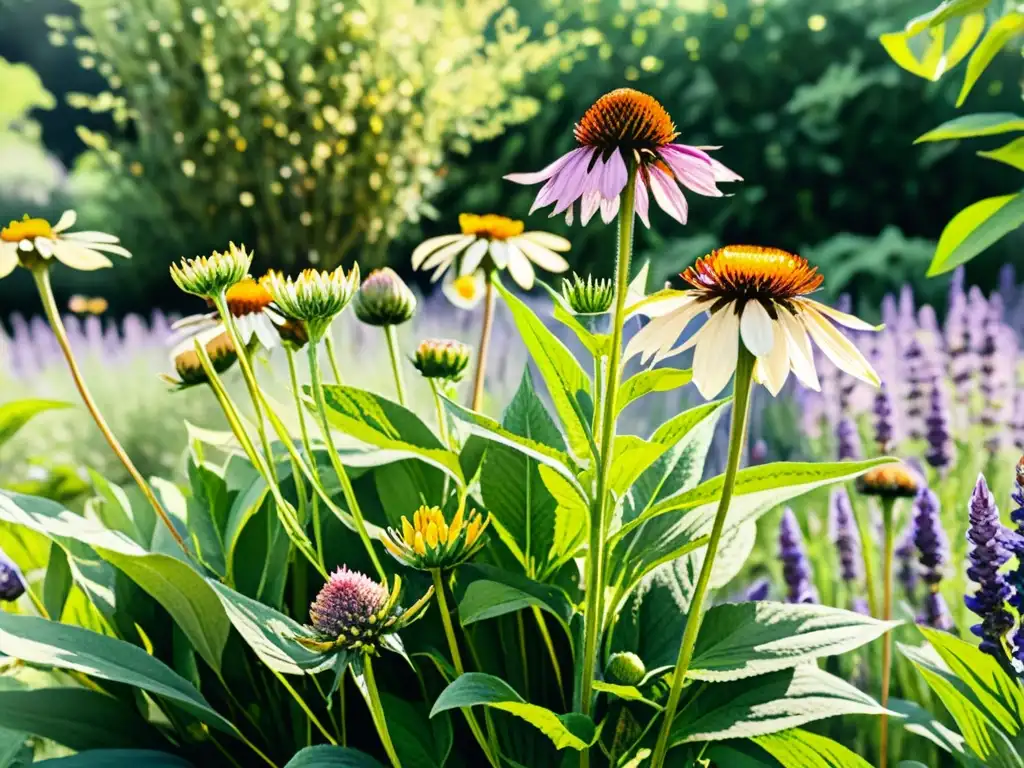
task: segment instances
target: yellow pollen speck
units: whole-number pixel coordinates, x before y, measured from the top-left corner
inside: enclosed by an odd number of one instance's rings
[[[51,226],[47,220],[39,218],[29,218],[27,213],[21,222],[13,220],[4,228],[0,232],[0,241],[13,242],[40,237],[53,239],[54,235]]]

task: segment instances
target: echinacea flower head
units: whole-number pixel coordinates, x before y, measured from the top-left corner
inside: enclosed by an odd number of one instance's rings
[[[406,611],[400,606],[401,580],[396,574],[392,588],[383,582],[377,583],[366,575],[343,566],[335,571],[320,591],[310,608],[310,617],[313,628],[323,639],[318,641],[300,637],[296,640],[311,649],[323,652],[331,650],[348,650],[374,655],[387,636],[403,628],[421,616],[432,594],[432,589]]]
[[[753,376],[775,396],[781,391],[791,371],[807,388],[821,390],[810,343],[812,339],[831,362],[850,375],[877,387],[879,377],[854,344],[829,321],[861,331],[879,330],[859,319],[807,297],[821,286],[824,277],[803,258],[779,249],[737,244],[719,249],[701,258],[681,275],[691,288],[661,291],[638,304],[632,311],[654,318],[628,342],[626,360],[640,353],[643,362],[656,362],[694,347],[693,380],[704,399],[713,399],[728,383],[736,369],[740,343],[757,359]],[[686,343],[675,347],[678,338],[690,321],[706,311],[711,317]]]
[[[469,276],[481,269],[485,272],[507,269],[513,280],[524,290],[532,289],[535,279],[534,264],[549,272],[558,273],[568,270],[569,266],[560,253],[570,250],[570,242],[564,238],[547,232],[525,232],[524,222],[493,214],[479,215],[464,213],[459,216],[461,233],[430,238],[419,245],[412,253],[412,267],[418,270],[434,270],[430,281],[435,282],[455,264],[457,276]]]
[[[864,495],[886,498],[910,498],[916,496],[922,483],[919,476],[903,463],[893,463],[872,468],[857,478],[855,485],[858,491]]]
[[[421,342],[418,346],[412,360],[414,367],[427,379],[440,379],[454,382],[460,380],[468,366],[470,358],[470,350],[469,346],[461,342],[453,340],[428,339]]]
[[[335,317],[343,311],[358,290],[360,279],[358,264],[347,275],[341,266],[331,271],[306,269],[295,278],[287,277],[276,271],[270,271],[261,282],[270,294],[279,312],[286,318],[305,323],[311,339],[319,341]]]
[[[649,228],[649,199],[651,194],[660,208],[682,224],[687,223],[688,205],[680,186],[701,195],[719,197],[724,194],[717,187],[718,182],[741,181],[741,177],[709,156],[710,147],[700,148],[674,142],[678,135],[670,115],[655,98],[633,89],[620,88],[602,96],[585,113],[575,127],[574,134],[579,146],[538,172],[509,174],[505,178],[516,183],[530,185],[544,182],[530,211],[553,205],[552,216],[565,213],[568,224],[573,222],[575,205],[579,200],[581,224],[586,225],[599,209],[604,222],[611,222],[618,212],[620,198],[629,180],[629,166],[636,165],[634,211]]]
[[[483,269],[479,269],[472,274],[462,275],[457,276],[453,270],[448,272],[442,285],[442,291],[446,298],[455,306],[461,309],[468,310],[475,308],[486,296],[487,278]]]
[[[272,307],[273,301],[272,297],[265,287],[264,280],[258,282],[250,277],[246,277],[226,289],[224,295],[225,303],[243,343],[247,345],[255,338],[264,349],[271,349],[279,345],[281,337],[277,327],[286,321]],[[197,332],[215,328],[224,329],[223,321],[218,312],[214,311],[207,313],[187,316],[174,323],[171,328],[176,331]]]
[[[386,549],[400,562],[410,567],[422,570],[454,568],[471,558],[485,544],[483,534],[489,524],[489,518],[482,518],[478,512],[472,510],[465,516],[460,508],[448,524],[444,515],[440,508],[423,506],[414,513],[411,521],[403,515],[401,519],[401,530],[388,529],[388,538],[381,539]]]
[[[201,256],[189,259],[183,259],[180,264],[171,264],[170,271],[172,278],[178,287],[185,292],[211,300],[217,298],[230,287],[246,278],[252,261],[252,255],[245,247],[230,243],[228,249],[222,252],[215,251],[209,256]]]
[[[633,652],[617,652],[609,657],[605,670],[605,678],[616,684],[631,686],[638,685],[646,675],[646,668],[641,658]]]
[[[47,219],[31,218],[26,213],[21,221],[11,220],[7,226],[0,229],[0,278],[6,277],[20,264],[30,269],[45,265],[52,257],[67,266],[84,272],[112,266],[112,262],[103,254],[110,253],[130,259],[131,253],[120,244],[116,236],[96,231],[68,232],[78,218],[74,211],[70,210],[64,212],[56,224],[51,225]]]
[[[589,275],[585,280],[574,272],[572,281],[562,278],[562,295],[566,302],[574,313],[584,315],[604,314],[610,310],[614,299],[614,287],[611,279],[595,279]]]
[[[208,377],[195,348],[196,342],[203,345],[216,373],[221,374],[228,370],[237,360],[237,351],[224,327],[216,326],[199,331],[182,339],[172,348],[171,359],[178,378],[162,373],[161,378],[177,390],[185,389],[208,382]]]
[[[397,273],[388,266],[370,272],[356,294],[353,301],[354,311],[360,322],[379,327],[401,325],[411,319],[414,315],[417,303],[416,298],[412,291]]]
[[[26,586],[23,574],[16,564],[0,548],[0,602],[6,601],[13,602],[22,596],[26,590]]]

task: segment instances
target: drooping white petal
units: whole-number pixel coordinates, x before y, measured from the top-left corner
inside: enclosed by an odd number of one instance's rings
[[[505,241],[491,241],[489,251],[492,259],[495,265],[498,269],[506,269],[508,261],[508,249]]]
[[[634,334],[628,343],[623,355],[623,362],[627,361],[641,354],[641,363],[646,364],[655,356],[668,352],[679,336],[685,324],[681,325],[678,318],[674,315],[669,315],[654,319]]]
[[[415,248],[412,254],[411,259],[413,269],[420,269],[424,260],[430,255],[442,247],[460,240],[471,236],[460,234],[451,234],[430,238],[425,241]]]
[[[570,250],[571,246],[571,242],[567,239],[558,235],[541,231],[526,231],[517,237],[524,238],[552,251],[563,252]]]
[[[65,210],[62,214],[57,223],[51,228],[54,233],[59,233],[73,226],[77,220],[77,213],[73,210]]]
[[[448,273],[442,286],[442,291],[451,303],[458,308],[468,310],[478,305],[485,295],[486,283],[486,278],[482,270],[473,275],[470,282],[466,282],[466,277],[459,278],[462,291],[456,288],[454,271]],[[466,285],[472,288],[464,294]]]
[[[119,245],[104,243],[80,243],[72,240],[71,243],[79,244],[96,251],[111,253],[127,258],[131,258],[132,254],[125,248]],[[66,241],[66,238],[61,238]]]
[[[809,306],[816,311],[825,315],[843,326],[856,330],[865,331],[876,331],[881,330],[882,326],[876,326],[868,323],[853,315],[842,312],[819,302],[805,298],[794,299],[794,303]]]
[[[532,289],[535,277],[533,268],[529,260],[520,249],[510,244],[508,271],[513,280],[524,290],[528,290]]]
[[[739,319],[731,306],[714,313],[700,334],[700,339],[696,342],[693,363],[693,381],[702,397],[708,400],[713,399],[725,388],[735,371],[738,357],[739,337]]]
[[[574,157],[588,148],[582,147],[571,151],[562,156],[539,171],[535,172],[514,173],[505,175],[503,178],[518,184],[529,185],[539,183],[552,177]]]
[[[798,380],[813,391],[820,391],[821,386],[814,363],[812,347],[804,326],[786,309],[776,304],[776,310],[779,317],[779,324],[785,335],[788,348],[791,367]]]
[[[18,249],[24,252],[30,252],[34,250],[34,242],[30,239],[23,239],[18,241],[17,245]]]
[[[758,357],[757,366],[761,381],[773,397],[778,395],[787,380],[790,370],[790,364],[788,348],[784,338],[778,338],[768,355]]]
[[[58,241],[54,248],[54,254],[57,259],[67,266],[82,271],[89,271],[112,266],[112,262],[105,256],[99,252],[83,246],[65,241]]]
[[[17,243],[7,242],[0,242],[0,279],[7,276],[19,265],[18,251]]]
[[[595,213],[599,210],[601,201],[600,193],[596,191],[592,191],[585,194],[581,200],[581,223],[584,227],[589,223]]]
[[[687,290],[682,291],[674,289],[663,289],[626,306],[627,317],[638,314],[653,318],[673,313],[699,301],[699,297],[696,292]],[[632,297],[627,296],[627,302],[632,301]]]
[[[34,246],[38,253],[45,258],[49,258],[53,255],[54,241],[44,237],[36,237],[34,240]]]
[[[614,219],[619,210],[620,204],[619,195],[611,199],[602,199],[600,206],[602,221],[606,224],[611,223]]]
[[[253,313],[253,330],[261,346],[266,349],[272,349],[280,345],[280,336],[275,328],[274,324],[268,316],[262,313]]]
[[[547,272],[558,273],[569,270],[569,264],[562,256],[532,241],[521,237],[510,239],[509,244],[517,247],[532,261]]]
[[[460,253],[476,240],[476,236],[470,235],[466,235],[456,241],[444,246],[431,254],[421,265],[421,269],[426,270],[437,268],[441,273],[448,268]],[[440,275],[435,272],[431,279],[432,282],[437,280]]]
[[[649,176],[651,192],[659,207],[680,223],[685,224],[687,220],[688,208],[684,195],[674,180],[656,167],[651,167]]]
[[[810,334],[811,338],[815,341],[829,359],[839,368],[849,374],[876,387],[880,385],[879,377],[870,364],[851,341],[838,331],[820,314],[813,308],[805,304],[799,314],[799,318]]]
[[[96,231],[78,231],[66,233],[62,237],[62,239],[79,241],[85,243],[103,243],[116,244],[119,242],[119,238],[113,235],[107,233]]]
[[[748,300],[745,305],[741,317],[740,328],[742,340],[747,349],[756,357],[761,358],[771,353],[775,345],[773,322],[767,311],[758,300]]]
[[[490,245],[490,241],[483,239],[478,239],[469,246],[464,252],[459,271],[459,275],[467,275],[476,272],[488,252]]]

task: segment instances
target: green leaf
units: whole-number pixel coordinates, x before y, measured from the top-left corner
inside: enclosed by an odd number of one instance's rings
[[[593,690],[605,693],[627,701],[637,701],[649,705],[659,710],[663,709],[661,705],[645,697],[643,693],[635,686],[616,684],[595,680],[593,683]]]
[[[130,765],[134,768],[196,768],[193,764],[182,758],[168,753],[149,750],[106,749],[102,750],[91,750],[67,757],[44,760],[33,764],[33,766],[42,766],[46,768],[125,768]]]
[[[963,84],[955,105],[959,108],[964,102],[977,81],[994,58],[1003,48],[1009,40],[1024,29],[1024,14],[1016,11],[1011,11],[991,25],[984,37],[972,53],[968,63]]]
[[[1010,166],[1020,171],[1024,171],[1024,137],[1018,137],[1009,143],[995,150],[976,152],[979,156],[994,160]]]
[[[174,704],[212,727],[232,735],[238,734],[235,727],[211,708],[202,695],[190,684],[161,662],[137,646],[78,627],[61,624],[36,617],[0,612],[0,652],[27,663],[81,672],[91,677],[125,684],[145,690]]]
[[[574,556],[586,537],[587,533],[590,511],[588,504],[580,496],[575,487],[560,474],[548,467],[542,464],[539,468],[539,474],[544,486],[556,504],[554,515],[554,529],[550,549],[546,557],[546,568],[540,572],[539,577],[543,580]]]
[[[46,411],[68,408],[70,404],[65,402],[49,400],[33,399],[22,399],[0,405],[0,447],[8,441],[35,416]]]
[[[903,717],[901,723],[904,730],[922,737],[955,756],[958,763],[966,768],[984,768],[984,764],[970,753],[962,736],[954,730],[947,727],[937,719],[935,715],[914,702],[890,697],[888,707]]]
[[[950,140],[993,135],[1011,132],[1024,131],[1024,117],[1011,113],[976,113],[959,117],[942,124],[916,139],[915,143]]]
[[[617,408],[620,413],[631,403],[647,394],[654,392],[666,392],[684,386],[692,380],[692,370],[682,370],[667,367],[663,368],[651,368],[640,372],[622,383],[619,388],[617,398]]]
[[[49,617],[56,621],[60,621],[74,582],[65,551],[54,541],[51,545],[43,587],[43,604]]]
[[[422,506],[436,506],[444,498],[443,493],[446,478],[442,472],[422,462],[410,459],[406,459],[384,465],[375,469],[373,475],[380,503],[383,508],[389,525],[401,529],[401,517],[405,516],[411,519],[414,512]]]
[[[553,317],[571,330],[577,337],[590,354],[595,358],[599,358],[607,354],[607,348],[609,341],[609,336],[593,333],[581,323],[566,302],[562,294],[556,291],[544,281],[538,279],[537,283],[552,297]]]
[[[794,728],[817,720],[840,715],[878,715],[887,712],[869,696],[848,683],[811,665],[803,666],[763,675],[753,684],[747,680],[706,685],[696,693],[696,697],[676,719],[671,734],[671,744],[698,741],[714,741],[732,738],[749,738]]]
[[[579,750],[586,749],[594,743],[598,736],[598,730],[590,718],[578,713],[559,715],[546,708],[528,703],[503,680],[483,673],[465,673],[452,682],[440,695],[434,703],[430,717],[451,709],[483,705],[504,711],[524,720],[547,736],[558,750],[569,748]]]
[[[754,737],[752,741],[770,754],[785,768],[871,768],[871,764],[842,745],[824,736],[799,729],[785,731]]]
[[[443,768],[452,747],[453,737],[450,718],[446,716],[430,719],[424,703],[419,701],[412,703],[383,692],[381,701],[390,735],[403,768]]]
[[[935,255],[927,273],[929,277],[945,273],[970,260],[1006,235],[1016,230],[1024,221],[1024,194],[1015,194],[988,198],[975,203],[962,210],[947,224],[940,237]]]
[[[337,429],[357,440],[395,453],[397,458],[417,458],[449,474],[460,486],[466,485],[457,455],[446,449],[430,428],[411,411],[377,394],[353,387],[329,385],[324,387],[329,421]]]
[[[479,475],[482,499],[499,534],[530,575],[547,570],[555,540],[556,516],[556,502],[543,481],[538,460],[527,453],[502,443],[495,443],[488,449]],[[525,368],[518,390],[503,413],[501,428],[504,432],[543,446],[552,451],[563,452],[565,446],[561,434],[534,391],[529,369]]]
[[[950,28],[948,24],[935,26],[917,19],[912,20],[903,31],[881,35],[880,41],[892,59],[905,70],[925,79],[938,80],[945,72],[954,67],[968,54],[980,37],[985,27],[985,16],[981,13],[974,13],[961,17],[951,44],[946,45],[946,32]]]
[[[48,500],[0,492],[0,520],[24,526],[48,536],[69,538],[88,545],[104,558],[122,571],[166,609],[189,638],[196,650],[215,671],[221,669],[221,657],[230,629],[230,624],[217,597],[204,578],[183,561],[168,555],[147,552],[123,534],[108,530]]]
[[[222,469],[198,460],[194,455],[190,455],[187,469],[191,492],[186,503],[188,526],[191,540],[201,561],[220,576],[227,576],[228,554],[224,534],[229,516],[233,511],[232,504],[238,495],[230,492]]]
[[[612,467],[608,481],[609,490],[618,497],[627,492],[652,464],[666,452],[667,446],[657,442],[649,442],[638,437],[629,435],[620,435],[615,437]]]
[[[460,621],[463,626],[479,621],[503,615],[535,605],[556,617],[568,631],[568,624],[573,612],[573,605],[563,590],[492,566],[473,564],[464,566],[458,571],[457,594]]]
[[[334,746],[322,745],[304,748],[294,755],[284,768],[384,768],[378,761],[362,752],[351,748]]]
[[[701,624],[688,676],[695,679],[716,682],[741,679],[807,663],[822,657],[842,654],[872,641],[900,623],[882,621],[857,613],[823,605],[789,604],[769,602],[749,602],[714,606],[706,614]]]
[[[592,406],[593,399],[590,379],[574,356],[565,346],[544,324],[527,305],[496,282],[497,287],[510,311],[522,339],[547,386],[556,410],[567,435],[570,452],[582,461],[591,455],[591,442],[592,438],[586,409]]]
[[[91,469],[87,469],[92,486],[98,495],[97,499],[92,501],[91,509],[105,528],[123,533],[141,545],[144,539],[143,534],[136,522],[131,504],[124,490],[98,473]]]
[[[137,711],[111,696],[83,688],[4,689],[0,693],[0,720],[6,728],[15,729],[54,741],[77,751],[110,747],[148,747],[166,743],[156,730],[141,718]]]

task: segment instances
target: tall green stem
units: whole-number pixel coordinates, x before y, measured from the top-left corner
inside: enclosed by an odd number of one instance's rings
[[[324,343],[328,359],[336,384],[340,386],[344,384],[343,378],[341,374],[337,359],[333,337],[329,328],[328,328],[324,336]]]
[[[492,331],[496,295],[492,275],[488,273],[486,281],[484,314],[482,323],[480,340],[477,352],[477,360],[475,372],[471,408],[475,411],[480,411],[483,404],[487,361],[490,339]]]
[[[893,517],[895,498],[882,497],[882,503],[884,538],[883,567],[883,590],[882,621],[891,621],[893,596],[893,566],[895,539],[895,526]],[[883,708],[887,707],[889,696],[892,666],[892,638],[890,630],[883,637],[883,648],[881,690],[880,702]],[[888,757],[888,716],[883,713],[879,720],[880,735],[879,742],[879,768],[886,768]]]
[[[53,294],[47,265],[32,269],[32,274],[41,299],[45,314],[68,365],[72,379],[87,409],[112,450],[139,488],[175,541],[186,555],[191,556],[184,541],[153,491],[134,464],[106,422],[86,384],[72,349]]]
[[[445,593],[445,588],[441,570],[435,568],[430,571],[433,579],[434,591],[437,601],[454,667],[457,674],[461,676],[465,671],[453,625],[451,619]],[[462,709],[470,729],[493,768],[499,768],[500,764],[497,756],[496,737],[493,742],[490,746],[470,708]]]
[[[381,703],[373,669],[372,657],[368,654],[363,656],[364,678],[366,683],[371,713],[386,753],[394,768],[402,768],[396,752],[388,730],[385,714]]]
[[[671,690],[663,715],[663,720],[651,764],[652,768],[659,768],[663,765],[669,746],[669,739],[685,680],[692,658],[702,618],[703,607],[733,494],[743,448],[746,441],[747,424],[755,358],[740,342],[735,379],[727,463],[721,496],[699,576],[689,608],[685,629],[675,668]]]
[[[318,413],[322,435],[334,470],[342,487],[343,492],[358,533],[380,579],[386,579],[386,573],[373,547],[371,539],[367,531],[363,515],[350,480],[331,437],[330,426],[327,414],[327,406],[321,376],[316,342],[312,338],[307,346],[312,391],[315,405]]]
[[[451,447],[448,425],[441,397],[440,386],[435,378],[428,379],[434,400],[439,433],[441,441],[446,447]]]
[[[406,406],[406,398],[403,378],[401,370],[401,360],[399,354],[397,335],[397,328],[393,325],[386,325],[384,329],[388,347],[392,370],[395,382],[397,396],[399,404]]]
[[[631,161],[627,182],[622,194],[618,218],[618,249],[616,267],[616,291],[609,359],[605,377],[605,389],[602,399],[600,454],[600,466],[597,476],[597,487],[591,511],[588,554],[586,560],[586,606],[584,644],[578,707],[583,714],[589,715],[592,707],[593,683],[600,635],[603,624],[604,589],[605,527],[606,508],[610,497],[609,482],[613,460],[617,409],[617,392],[620,381],[620,368],[625,307],[629,281],[634,215],[636,166]],[[589,751],[581,751],[581,766],[589,766]]]
[[[312,449],[305,416],[305,408],[302,401],[295,361],[295,352],[291,347],[286,345],[285,349],[288,364],[290,384],[295,402],[303,449],[306,453],[315,492],[320,484],[319,472]],[[317,556],[321,564],[324,564],[323,543],[318,501],[318,493],[314,493],[312,497],[311,512]]]

